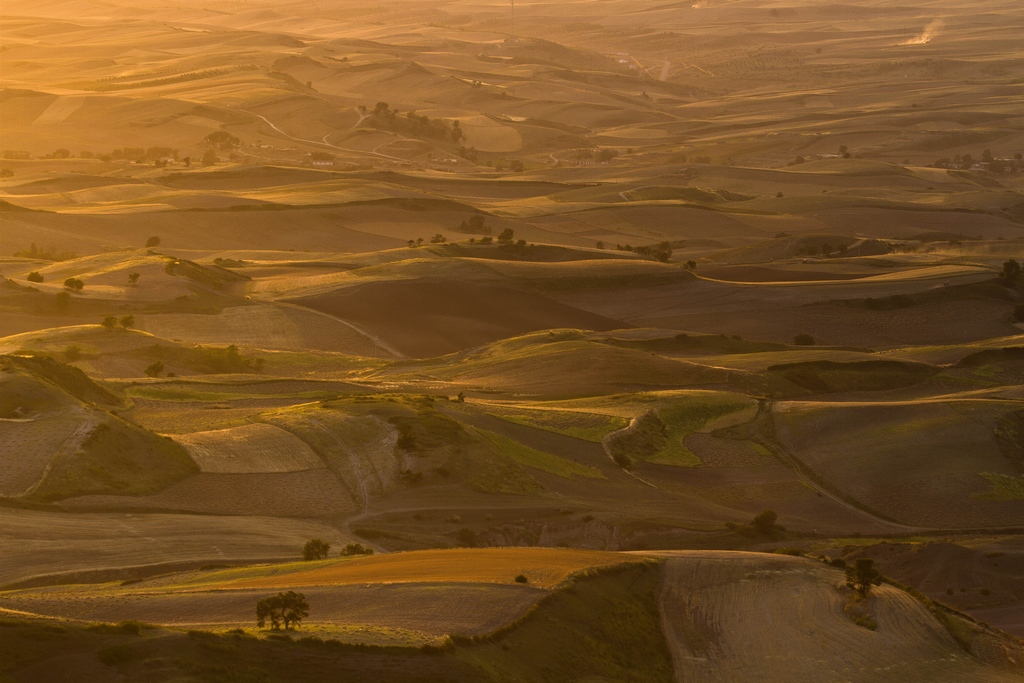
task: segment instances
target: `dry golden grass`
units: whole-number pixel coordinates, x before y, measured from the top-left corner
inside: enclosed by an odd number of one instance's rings
[[[324,464],[309,446],[293,435],[272,425],[262,424],[251,424],[223,430],[200,432],[178,436],[175,440],[185,446],[191,456],[203,472],[223,473],[291,472],[322,468]]]
[[[486,548],[477,549],[423,550],[339,561],[316,569],[266,577],[225,581],[223,585],[232,589],[251,588],[290,588],[294,587],[379,583],[513,583],[516,576],[523,573],[532,585],[544,588],[554,587],[572,573],[587,568],[612,565],[641,558],[613,552],[543,548]]]

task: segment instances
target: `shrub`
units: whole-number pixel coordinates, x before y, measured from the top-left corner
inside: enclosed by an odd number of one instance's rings
[[[349,556],[373,555],[374,550],[359,543],[350,543],[343,548],[340,553],[340,556],[344,557]]]
[[[44,282],[44,276],[37,271],[32,271],[26,276],[26,280],[30,282],[36,283],[40,283]]]
[[[517,583],[524,584],[528,584],[529,582],[528,578],[524,575],[523,574],[519,574],[513,579]]]
[[[471,547],[476,547],[477,543],[477,534],[469,528],[461,528],[457,533],[457,538],[459,543],[464,546]]]

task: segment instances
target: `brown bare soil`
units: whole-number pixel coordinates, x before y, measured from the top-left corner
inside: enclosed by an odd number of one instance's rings
[[[410,356],[419,357],[439,356],[527,332],[557,327],[571,327],[601,330],[610,330],[626,326],[618,321],[567,306],[538,295],[503,287],[445,281],[417,281],[413,282],[382,282],[362,285],[295,302],[354,322],[367,328]]]

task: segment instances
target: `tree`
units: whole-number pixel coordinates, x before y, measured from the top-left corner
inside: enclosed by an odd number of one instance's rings
[[[698,264],[692,259],[685,262],[684,266],[687,270],[692,272],[696,270]]]
[[[447,238],[443,234],[437,233],[430,239],[431,243],[436,244],[441,244],[446,242]]]
[[[158,247],[161,243],[161,238],[158,236],[150,236],[146,241],[145,246],[148,248]]]
[[[770,535],[779,529],[776,523],[778,518],[777,513],[771,510],[766,510],[754,517],[751,524],[760,534]]]
[[[302,557],[304,561],[322,560],[327,558],[331,545],[319,539],[311,539],[303,546]]]
[[[133,314],[129,314],[120,318],[119,322],[120,326],[126,330],[135,327],[135,319]]]
[[[157,361],[146,367],[144,371],[147,376],[152,378],[158,377],[163,371],[165,367],[161,361]]]
[[[77,293],[81,291],[84,287],[84,283],[80,279],[74,278],[67,278],[64,283],[64,288],[69,291]]]
[[[108,331],[113,331],[117,326],[118,322],[116,317],[112,315],[108,315],[102,320],[101,325]]]
[[[857,558],[854,565],[846,569],[846,585],[857,592],[864,598],[873,586],[880,585],[883,581],[883,576],[874,568],[874,560],[869,558]]]
[[[35,283],[40,283],[44,282],[44,278],[42,274],[37,271],[33,271],[28,273],[26,277],[27,281]]]
[[[605,242],[598,240],[595,245],[597,249],[602,249],[602,251],[605,247]]]
[[[132,272],[128,274],[129,285],[136,285],[140,277],[140,273],[136,272]]]
[[[407,246],[411,248],[415,247],[416,246],[416,242],[414,240],[410,239],[407,242]]]
[[[257,616],[257,625],[262,629],[269,620],[271,630],[280,630],[282,623],[286,631],[290,630],[293,626],[297,626],[309,613],[309,605],[303,593],[288,592],[282,592],[275,596],[270,596],[259,601],[256,608]]]
[[[1011,259],[1004,262],[1001,272],[999,276],[1005,286],[1012,287],[1016,285],[1021,273],[1021,266],[1016,260]]]
[[[218,158],[213,148],[208,148],[204,153],[201,159],[201,163],[205,166],[212,166],[218,162]]]
[[[506,228],[499,234],[497,239],[499,243],[508,244],[512,243],[514,239],[514,231],[510,228]]]

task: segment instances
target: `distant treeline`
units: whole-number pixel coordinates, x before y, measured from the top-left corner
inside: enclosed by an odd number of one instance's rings
[[[431,119],[427,116],[419,115],[412,111],[401,117],[397,109],[392,110],[387,102],[378,102],[368,118],[368,125],[375,128],[389,130],[410,136],[426,139],[450,140],[456,143],[464,137],[459,122],[455,120],[451,129],[442,119]],[[363,111],[367,110],[362,106]]]
[[[68,251],[60,251],[55,247],[51,246],[41,249],[33,242],[28,249],[15,252],[13,256],[17,258],[23,258],[50,261],[62,261],[71,260],[78,257],[75,253]]]

